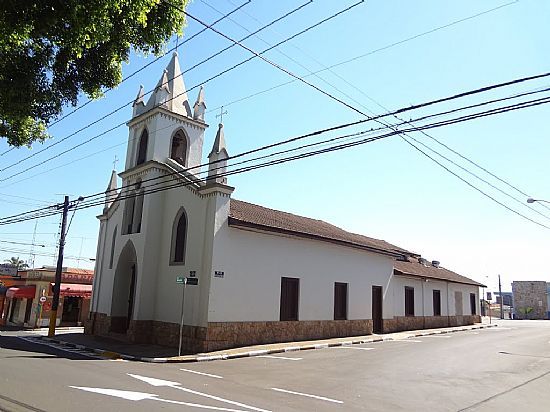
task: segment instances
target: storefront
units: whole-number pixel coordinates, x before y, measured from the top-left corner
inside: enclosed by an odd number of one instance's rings
[[[21,277],[19,282],[23,284],[7,288],[5,295],[5,303],[2,311],[2,299],[0,290],[0,305],[1,323],[31,327],[48,327],[53,298],[53,289],[55,278],[55,267],[44,267],[42,268],[18,272]],[[93,270],[69,268],[63,268],[58,311],[56,326],[81,326],[86,319],[89,312],[92,289],[93,275]]]

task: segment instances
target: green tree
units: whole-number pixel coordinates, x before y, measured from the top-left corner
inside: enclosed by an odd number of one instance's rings
[[[10,259],[6,259],[5,262],[13,265],[17,266],[18,270],[24,270],[28,268],[28,264],[23,260],[19,259],[19,257],[11,257]]]
[[[33,141],[42,141],[48,137],[47,125],[59,115],[65,106],[76,105],[79,95],[84,94],[91,98],[99,98],[102,94],[102,89],[116,87],[122,79],[122,62],[127,62],[132,49],[141,54],[160,54],[173,33],[181,34],[185,19],[184,13],[177,9],[184,9],[189,0],[170,0],[170,4],[161,0],[5,0],[0,3],[0,137],[5,137],[12,146],[30,145]]]

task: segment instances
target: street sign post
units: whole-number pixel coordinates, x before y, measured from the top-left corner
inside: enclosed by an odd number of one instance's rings
[[[176,277],[176,284],[183,284],[182,292],[181,315],[179,337],[178,356],[181,356],[182,344],[182,337],[184,321],[184,305],[185,293],[186,285],[191,285],[195,286],[198,285],[198,279],[195,271],[190,271],[190,277],[180,276]]]

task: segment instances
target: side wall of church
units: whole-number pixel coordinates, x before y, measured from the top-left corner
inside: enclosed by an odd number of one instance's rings
[[[418,329],[467,325],[480,322],[479,291],[476,286],[430,279],[426,281],[417,277],[400,276],[392,276],[389,292],[393,294],[393,316],[384,316],[383,326],[384,332],[391,332]],[[413,288],[414,298],[414,316],[405,316],[405,287]],[[435,315],[434,311],[433,296],[433,290],[440,290],[441,315]],[[470,293],[475,294],[476,298],[475,314],[472,314],[470,304]]]

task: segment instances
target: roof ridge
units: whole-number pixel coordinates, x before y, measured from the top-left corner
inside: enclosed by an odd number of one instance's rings
[[[412,253],[400,247],[392,244],[382,239],[373,238],[363,234],[352,232],[321,219],[316,219],[309,217],[260,205],[237,199],[231,198],[230,203],[232,202],[244,204],[250,207],[263,209],[265,211],[272,212],[276,214],[281,214],[303,222],[315,223],[323,225],[322,229],[335,231],[339,237],[357,237],[371,243],[377,243],[375,242],[383,243],[383,245],[373,245],[372,247],[396,251],[403,253]],[[240,216],[236,216],[230,206],[230,212],[229,216],[238,220]],[[330,236],[324,236],[319,233],[309,233],[318,235],[318,236],[330,238]],[[349,243],[358,243],[351,239],[347,239]],[[274,224],[273,227],[277,227]]]

